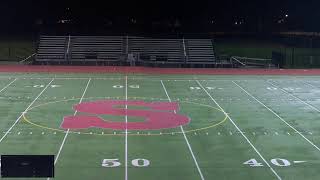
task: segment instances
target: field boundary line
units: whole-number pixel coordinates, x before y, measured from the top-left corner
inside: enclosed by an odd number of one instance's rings
[[[117,77],[65,77],[53,76],[51,77],[0,77],[0,79],[16,78],[19,79],[51,79],[53,78],[57,80],[87,80],[91,78],[93,80],[120,80],[125,78]],[[203,81],[235,81],[239,80],[246,81],[262,81],[264,80],[250,79],[200,79],[196,77],[190,77],[190,79],[176,78],[172,78],[162,79],[161,80],[166,81],[192,81],[196,80]],[[138,77],[128,77],[129,80],[136,80],[155,81],[160,81],[160,80],[160,79],[156,79],[140,77],[136,76]]]
[[[128,119],[127,112],[128,106],[126,101],[125,109],[126,113],[125,117],[125,121],[126,125],[125,126],[125,180],[129,179],[128,178],[128,127],[127,129]],[[128,79],[126,75],[125,80],[125,99],[127,102],[128,98],[128,87],[127,89],[128,83]]]
[[[64,145],[69,133],[70,129],[68,129],[61,144],[57,154],[55,158],[54,164],[55,166],[58,160]],[[91,78],[90,78],[87,83],[84,91],[80,99],[79,103],[81,103],[87,90],[89,85],[91,81]],[[78,111],[76,110],[73,115],[75,116],[76,115]],[[49,178],[47,178],[47,180],[51,179]]]
[[[320,151],[320,148],[316,145],[310,140],[307,138],[300,132],[286,121],[279,115],[270,108],[263,103],[251,94],[248,92],[242,87],[235,82],[233,82],[233,83],[246,93],[248,95],[251,97],[267,109],[277,117],[283,122],[297,133],[304,139],[319,151]]]
[[[19,121],[22,117],[25,112],[28,111],[28,110],[34,103],[43,93],[50,85],[54,80],[54,78],[52,78],[52,79],[46,86],[38,95],[29,105],[21,114],[16,120],[12,126],[7,130],[5,134],[1,137],[0,142],[0,144],[3,140],[8,134],[12,129]]]
[[[0,72],[7,73],[18,72],[25,73],[23,72],[42,73],[90,73],[119,74],[137,74],[160,75],[164,74],[173,75],[290,75],[294,76],[313,75],[320,75],[320,69],[240,69],[216,68],[215,69],[209,68],[204,68],[200,69],[196,68],[175,68],[165,69],[157,67],[126,67],[116,66],[118,67],[110,66],[71,66],[51,66],[47,65],[41,66],[32,66],[10,65],[2,65],[0,68]]]
[[[187,137],[186,136],[185,131],[184,133],[184,129],[181,125],[180,128],[184,137],[185,140],[187,144],[189,150],[191,154],[195,164],[197,168],[199,174],[201,178],[201,180],[205,180],[201,170],[199,166],[196,158],[194,154],[190,144]],[[165,86],[162,80],[160,80],[160,81],[165,92],[167,97],[168,97],[169,102],[171,102],[171,100],[170,96],[169,96]],[[176,114],[176,112],[174,109],[174,113]]]
[[[16,78],[8,84],[0,90],[0,93],[6,89],[19,78]]]
[[[226,115],[230,121],[235,127],[238,131],[245,139],[254,150],[260,157],[265,163],[274,174],[277,178],[279,180],[283,179],[277,174],[277,173],[266,160],[256,148],[246,136],[243,132],[236,124],[231,118],[225,111],[217,102],[211,95],[203,86],[197,79],[196,81],[198,84],[210,98]]]
[[[294,98],[298,100],[304,104],[308,106],[312,109],[320,113],[320,110],[314,106],[304,101],[298,97],[294,95],[291,93],[290,93],[279,86],[278,86],[274,84],[269,81],[267,81],[267,83],[279,89],[286,94],[289,95]]]

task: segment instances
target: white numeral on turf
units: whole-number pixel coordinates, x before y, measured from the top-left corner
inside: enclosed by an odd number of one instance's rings
[[[35,88],[43,88],[46,86],[44,85],[33,85],[32,87]],[[54,88],[61,87],[61,85],[51,85],[48,87]],[[27,87],[31,87],[32,86],[25,86]]]
[[[121,165],[121,163],[117,161],[119,161],[119,159],[103,159],[102,164],[103,167],[117,167]]]
[[[277,158],[273,158],[275,159],[271,159],[270,161],[273,165],[283,167],[289,166],[291,165],[290,161],[286,160],[288,159]],[[251,159],[243,163],[244,164],[248,165],[252,167],[258,167],[265,166],[261,163],[258,163],[256,159]]]
[[[222,90],[223,88],[209,87],[204,87],[209,90],[213,90],[217,89]],[[201,87],[190,87],[190,90],[201,90]]]
[[[287,160],[285,159],[276,158],[275,159],[271,159],[271,163],[277,166],[282,166],[280,167],[289,166],[292,164]]]
[[[135,159],[133,160],[132,161],[132,165],[136,166],[137,167],[146,167],[150,165],[150,161],[146,159]]]
[[[138,85],[130,85],[127,87],[134,89],[138,89],[141,87]],[[117,89],[121,89],[125,87],[121,85],[114,85],[113,88]]]
[[[256,159],[251,159],[243,163],[244,164],[248,165],[252,167],[260,167],[264,165],[262,163],[258,163]]]
[[[33,85],[34,88],[44,88],[46,86],[44,85]]]
[[[277,90],[277,88],[275,87],[267,87],[268,90]]]
[[[103,159],[102,164],[103,167],[109,167],[107,168],[113,167],[117,167],[121,166],[121,162],[120,164],[119,159]],[[133,159],[135,160],[131,160],[133,161],[131,162],[133,166],[138,167],[146,167],[150,165],[150,161],[146,159]]]
[[[191,90],[200,90],[202,88],[198,87],[190,87]]]

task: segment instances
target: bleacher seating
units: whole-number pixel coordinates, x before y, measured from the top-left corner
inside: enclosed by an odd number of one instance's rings
[[[186,47],[186,51],[188,58],[187,62],[190,63],[197,63],[201,64],[204,63],[212,63],[212,64],[216,63],[215,61],[214,48],[213,50],[212,40],[210,39],[186,39],[185,41]]]
[[[71,39],[71,46],[70,44],[71,50],[70,49],[71,54],[70,59],[72,61],[118,61],[123,54],[125,53],[123,48],[124,38],[119,36],[73,36]]]
[[[48,62],[46,63],[62,62],[68,64],[72,64],[76,62],[86,63],[87,62],[109,62],[122,65],[126,65],[167,64],[183,65],[187,67],[195,65],[217,65],[217,61],[214,52],[213,44],[211,39],[167,39],[119,36],[41,36],[39,44],[38,51],[36,58],[36,62]],[[105,65],[109,63],[101,63]]]
[[[65,55],[66,50],[67,42],[68,41],[66,36],[41,36],[40,39],[39,45],[36,58],[38,62],[39,61],[64,61],[66,53]]]
[[[148,61],[156,63],[156,62],[167,63],[183,63],[184,61],[184,57],[182,41],[181,39],[151,39],[147,38],[131,37],[133,38],[129,38],[129,52],[139,56],[141,61]]]

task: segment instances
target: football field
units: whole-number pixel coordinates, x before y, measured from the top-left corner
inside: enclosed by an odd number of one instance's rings
[[[9,73],[0,73],[0,154],[55,155],[55,179],[60,180],[211,180],[215,179],[224,180],[268,180],[272,179],[305,180],[320,179],[320,81],[318,76],[286,76],[184,75],[103,74],[87,74]]]

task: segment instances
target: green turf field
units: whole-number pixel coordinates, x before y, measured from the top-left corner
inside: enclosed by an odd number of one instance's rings
[[[228,76],[152,75],[91,74],[0,74],[0,85],[0,154],[55,154],[55,179],[60,180],[200,180],[226,179],[239,180],[257,179],[262,180],[278,179],[311,180],[320,179],[320,123],[319,119],[320,105],[320,82],[318,76]],[[176,113],[189,117],[191,121],[186,125],[158,130],[119,130],[95,128],[81,129],[62,129],[61,125],[65,116],[89,115],[74,110],[73,105],[80,103],[93,102],[98,100],[120,100],[154,102],[178,102],[180,109],[175,112],[171,111],[166,113]],[[136,122],[145,123],[144,118],[124,116],[99,115],[110,122],[129,123]],[[147,107],[135,107],[130,105],[114,107],[120,109],[152,111]]]

